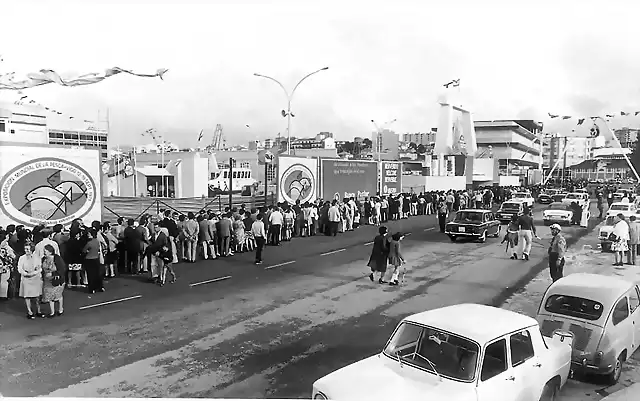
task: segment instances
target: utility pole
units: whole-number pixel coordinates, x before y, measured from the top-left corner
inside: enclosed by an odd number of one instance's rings
[[[563,161],[562,180],[562,185],[564,185],[565,175],[565,171],[567,167],[567,155],[568,137],[565,137],[564,140],[564,152]]]
[[[229,160],[229,188],[228,195],[229,209],[233,208],[232,207],[233,201],[233,164],[235,160],[231,157]]]

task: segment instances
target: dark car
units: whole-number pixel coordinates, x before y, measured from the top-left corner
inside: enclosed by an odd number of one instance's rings
[[[497,220],[503,223],[507,223],[511,220],[514,215],[519,216],[524,213],[524,206],[525,206],[524,202],[514,201],[506,201],[508,202],[503,202],[499,209],[496,213]]]
[[[555,195],[561,191],[555,190],[547,190],[539,195],[537,199],[537,202],[541,204],[550,204],[554,202],[554,195]]]
[[[477,239],[481,242],[485,242],[488,235],[498,237],[500,233],[500,223],[496,220],[493,212],[487,210],[477,209],[469,209],[456,212],[454,219],[446,225],[445,232],[453,242],[459,237],[469,237]]]
[[[566,192],[560,192],[553,195],[553,202],[562,202],[563,199],[566,198],[567,194]]]

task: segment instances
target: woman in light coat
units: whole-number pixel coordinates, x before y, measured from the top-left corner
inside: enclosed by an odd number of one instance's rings
[[[42,294],[43,288],[43,281],[42,276],[41,261],[37,260],[33,252],[35,248],[34,244],[29,242],[25,244],[24,249],[25,254],[20,257],[18,261],[18,271],[21,277],[19,296],[24,298],[27,310],[27,319],[35,319],[36,316],[40,317],[44,317],[41,310],[39,298]],[[32,310],[32,302],[35,302],[37,314],[34,314]]]

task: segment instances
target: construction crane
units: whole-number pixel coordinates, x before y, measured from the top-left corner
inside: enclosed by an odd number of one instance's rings
[[[216,151],[223,150],[226,146],[226,140],[223,132],[223,128],[221,124],[217,124],[214,132],[211,144],[205,149],[210,153],[214,153]]]

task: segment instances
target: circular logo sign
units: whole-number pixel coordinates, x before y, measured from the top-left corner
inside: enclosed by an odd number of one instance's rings
[[[298,201],[304,203],[313,200],[315,194],[316,180],[311,170],[306,166],[302,164],[293,164],[286,169],[279,180],[279,190],[282,197],[287,203],[294,204]]]
[[[23,163],[6,173],[0,180],[0,208],[8,217],[21,224],[32,226],[43,224],[49,226],[57,224],[66,224],[77,218],[82,218],[93,208],[98,194],[94,179],[81,167],[71,162],[55,158],[40,158]]]

